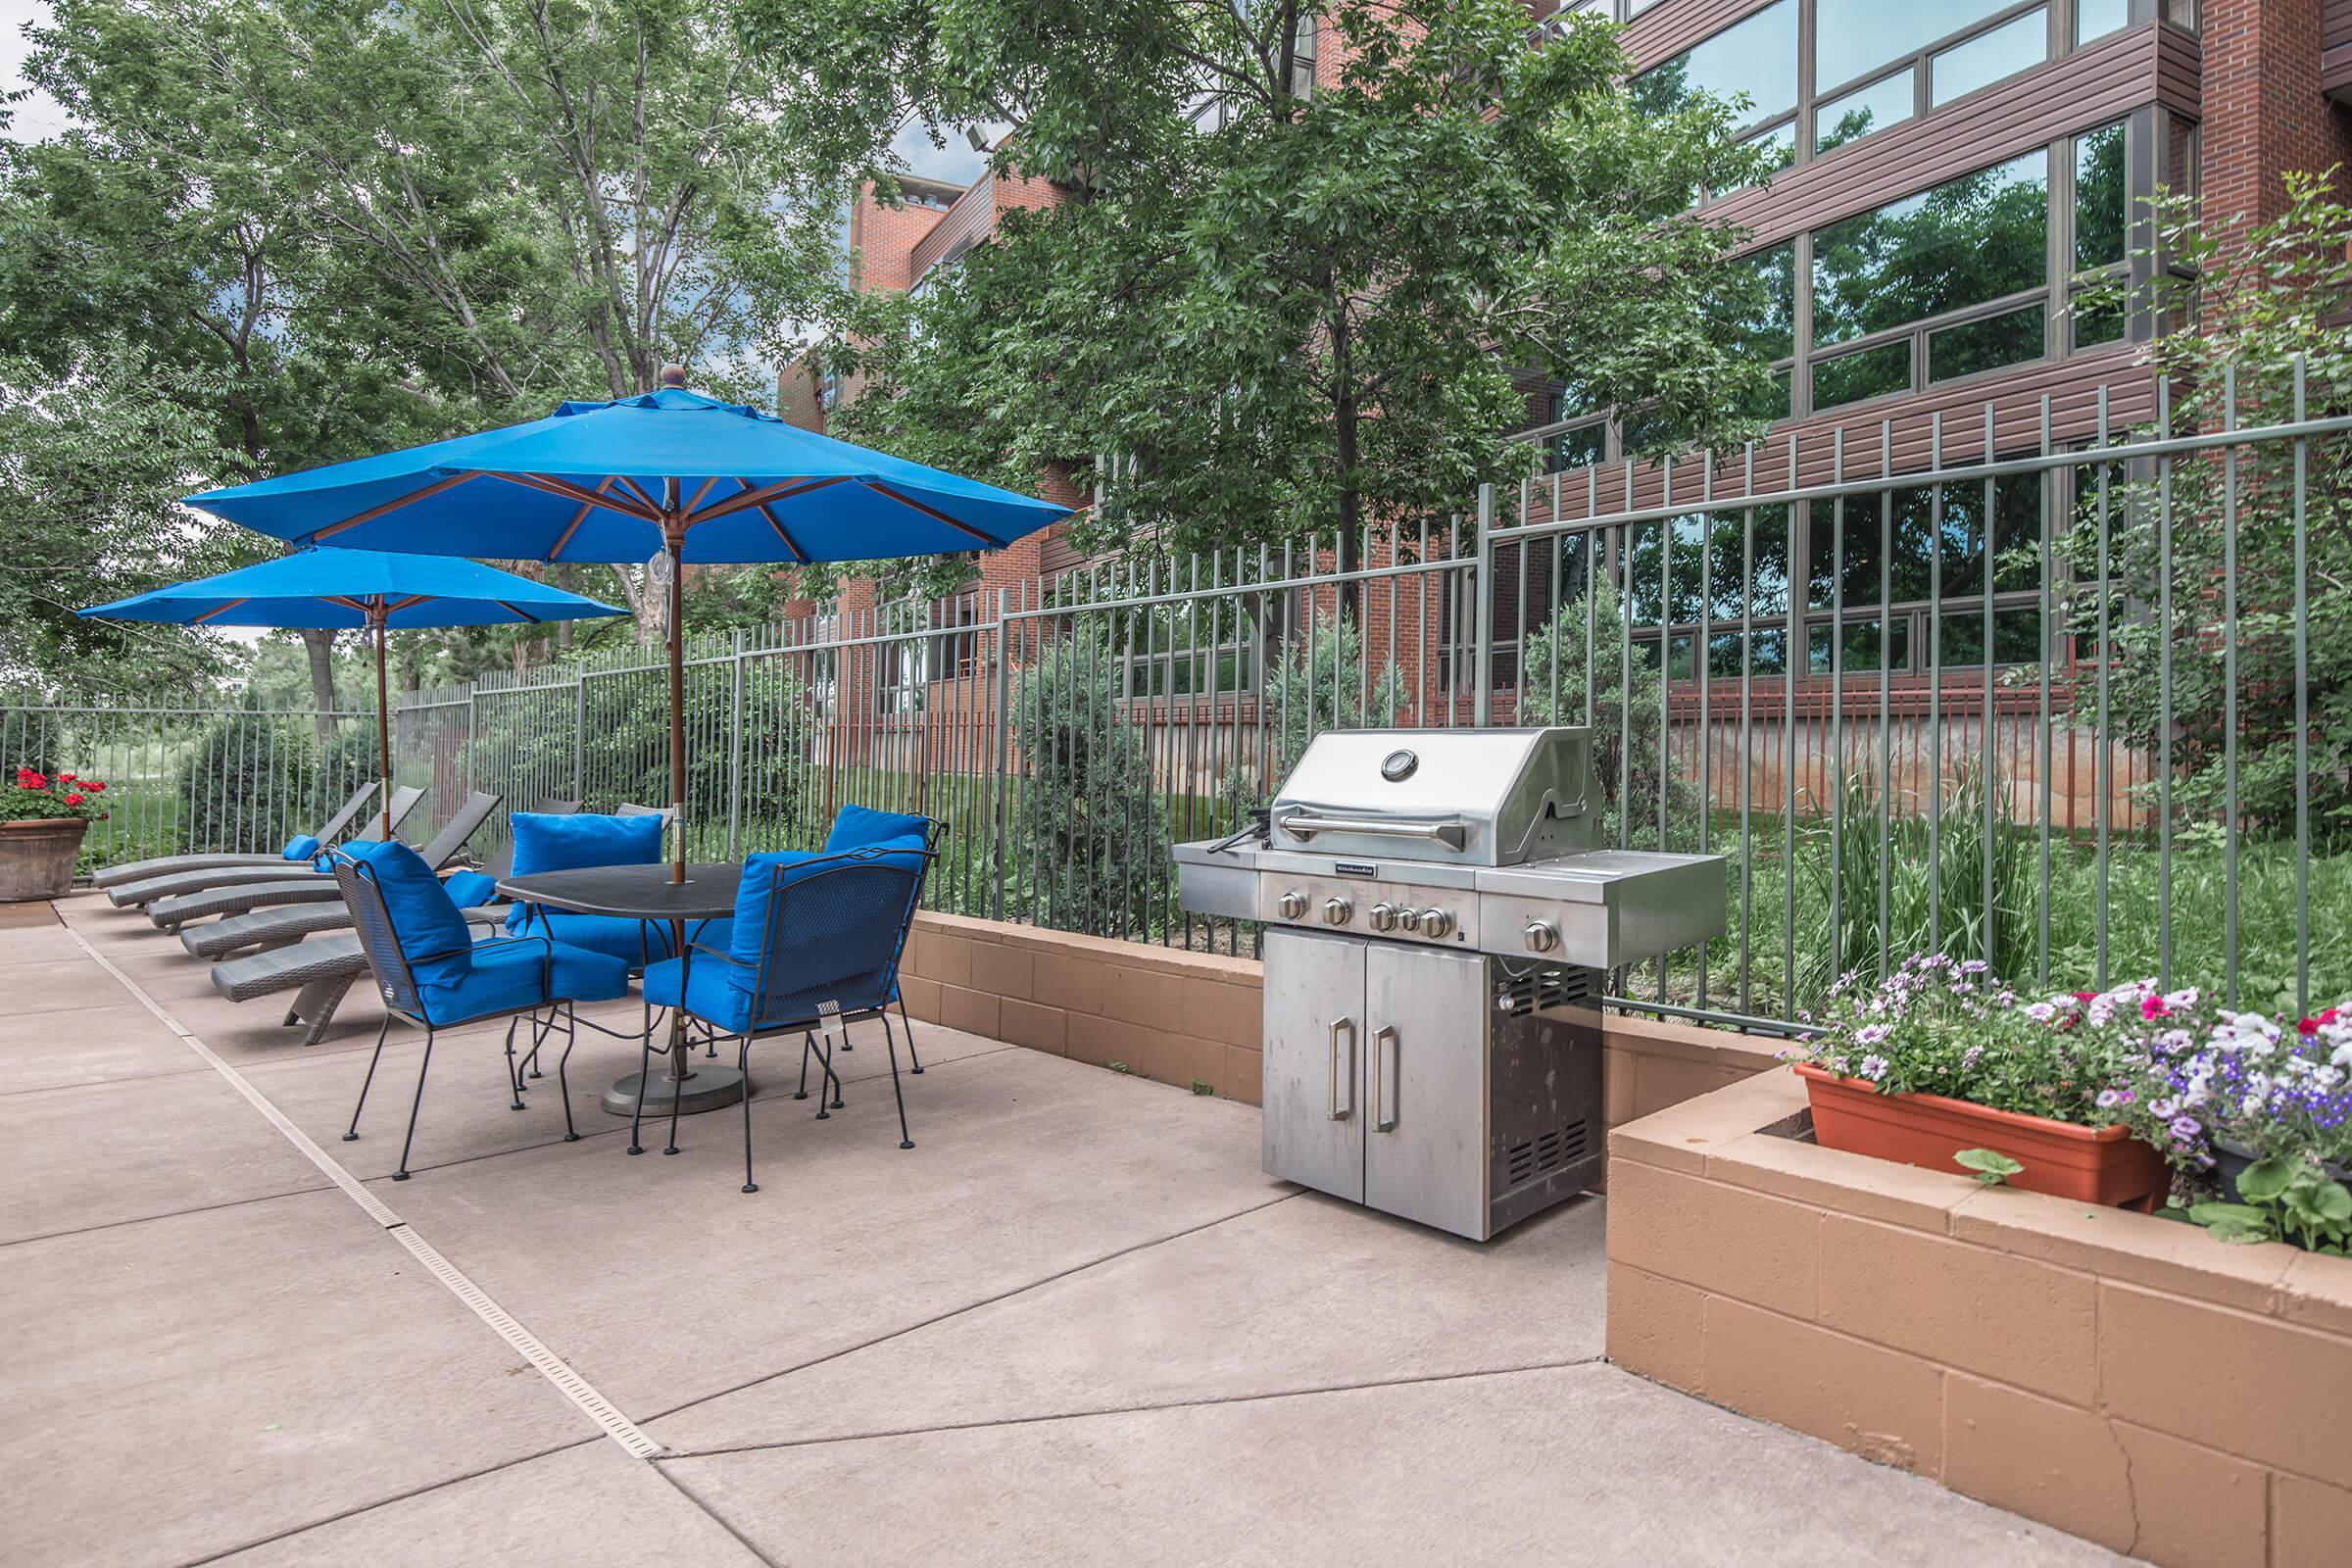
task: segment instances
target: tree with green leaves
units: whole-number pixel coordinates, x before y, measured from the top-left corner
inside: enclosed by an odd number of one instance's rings
[[[857,438],[1015,486],[1057,464],[1100,485],[1102,501],[1082,523],[1082,548],[1114,548],[1146,535],[1179,552],[1338,533],[1348,555],[1362,529],[1457,504],[1483,481],[1517,479],[1534,454],[1502,436],[1525,419],[1512,372],[1532,368],[1570,381],[1583,402],[1658,411],[1657,426],[1691,440],[1737,434],[1770,377],[1725,323],[1761,313],[1764,282],[1724,265],[1740,235],[1691,210],[1699,192],[1748,183],[1762,156],[1732,141],[1730,109],[1703,99],[1649,117],[1628,102],[1614,30],[1585,20],[1538,48],[1514,0],[1344,0],[1322,8],[1277,0],[839,0],[842,30],[898,35],[898,71],[926,78],[918,110],[938,122],[1005,117],[1019,125],[995,155],[998,174],[1053,181],[1059,205],[1004,214],[995,237],[912,297],[869,296],[823,359],[871,378],[844,423]]]
[[[124,517],[174,515],[190,535],[208,527],[170,507],[172,497],[543,414],[564,398],[627,396],[650,389],[662,363],[686,363],[703,388],[748,399],[765,393],[791,322],[818,315],[835,284],[835,218],[846,177],[890,131],[847,102],[813,100],[805,72],[742,46],[730,4],[684,9],[633,0],[442,0],[399,9],[371,0],[57,0],[24,69],[74,122],[58,139],[0,149],[0,364],[11,398],[72,408],[133,376],[190,427],[178,461],[150,465],[138,496],[114,498]],[[616,569],[617,588],[648,626],[654,611],[638,568]],[[319,707],[332,695],[327,636],[307,638]],[[25,471],[68,462],[62,428]]]

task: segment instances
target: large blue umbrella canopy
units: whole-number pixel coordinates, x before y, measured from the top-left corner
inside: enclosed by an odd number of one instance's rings
[[[625,614],[624,611],[530,579],[455,557],[310,547],[258,564],[152,591],[79,612],[81,615],[193,626],[365,629],[373,636],[377,678],[379,748],[387,808],[392,794],[384,634],[391,629],[541,622]]]
[[[621,563],[662,560],[666,566],[673,807],[684,812],[681,564],[803,564],[948,554],[1002,546],[1067,516],[1069,509],[793,427],[770,414],[685,391],[683,370],[671,366],[657,392],[612,401],[564,403],[546,418],[191,496],[188,504],[234,522],[297,543],[521,560]],[[684,877],[682,832],[672,875]]]

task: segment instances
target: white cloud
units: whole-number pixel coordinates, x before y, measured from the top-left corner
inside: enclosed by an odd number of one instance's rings
[[[13,92],[27,86],[21,74],[22,63],[31,47],[24,29],[28,23],[48,21],[48,0],[0,0],[0,92]],[[37,141],[54,136],[67,127],[67,118],[56,102],[45,93],[35,93],[26,99],[7,106],[12,117],[8,137],[20,141]]]

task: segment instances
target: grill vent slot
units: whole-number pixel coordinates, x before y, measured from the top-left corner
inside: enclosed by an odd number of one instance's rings
[[[1512,1146],[1507,1154],[1506,1188],[1518,1186],[1583,1158],[1588,1151],[1589,1121],[1580,1118],[1559,1128],[1546,1130],[1531,1141]]]
[[[1589,1001],[1590,996],[1589,971],[1579,967],[1541,965],[1519,974],[1504,973],[1508,985],[1497,998],[1514,1018]]]

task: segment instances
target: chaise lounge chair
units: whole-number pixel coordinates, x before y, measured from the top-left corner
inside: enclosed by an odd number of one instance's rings
[[[269,951],[287,947],[315,934],[347,929],[353,924],[349,906],[337,899],[285,906],[259,907],[201,924],[183,926],[179,934],[183,946],[191,956],[211,959],[228,958],[246,950]],[[506,874],[514,854],[511,841],[477,871],[461,873],[449,879],[452,896],[463,908],[476,904],[489,907],[494,883]],[[528,808],[531,814],[564,815],[579,812],[582,803],[575,801],[545,801]]]
[[[152,903],[146,912],[160,929],[176,932],[188,922],[283,905],[332,902],[337,898],[335,877],[329,872],[313,871],[293,876],[215,885]],[[466,845],[501,805],[501,796],[477,792],[467,796],[454,816],[419,853],[436,872],[448,869],[462,859]],[[355,844],[378,840],[354,840]]]
[[[127,861],[97,870],[90,879],[93,887],[101,890],[172,874],[208,869],[252,866],[267,867],[308,862],[316,854],[339,840],[376,791],[377,783],[370,781],[363,785],[315,834],[297,837],[281,852],[268,853],[200,852]]]
[[[332,882],[329,873],[319,868],[323,852],[317,858],[308,855],[296,859],[266,860],[260,863],[200,868],[151,876],[106,888],[107,898],[116,907],[144,906],[160,900],[217,887],[309,875]],[[423,798],[423,790],[403,786],[396,789],[389,804],[390,830],[395,834]],[[366,827],[370,831],[381,829],[384,818],[371,814]]]

